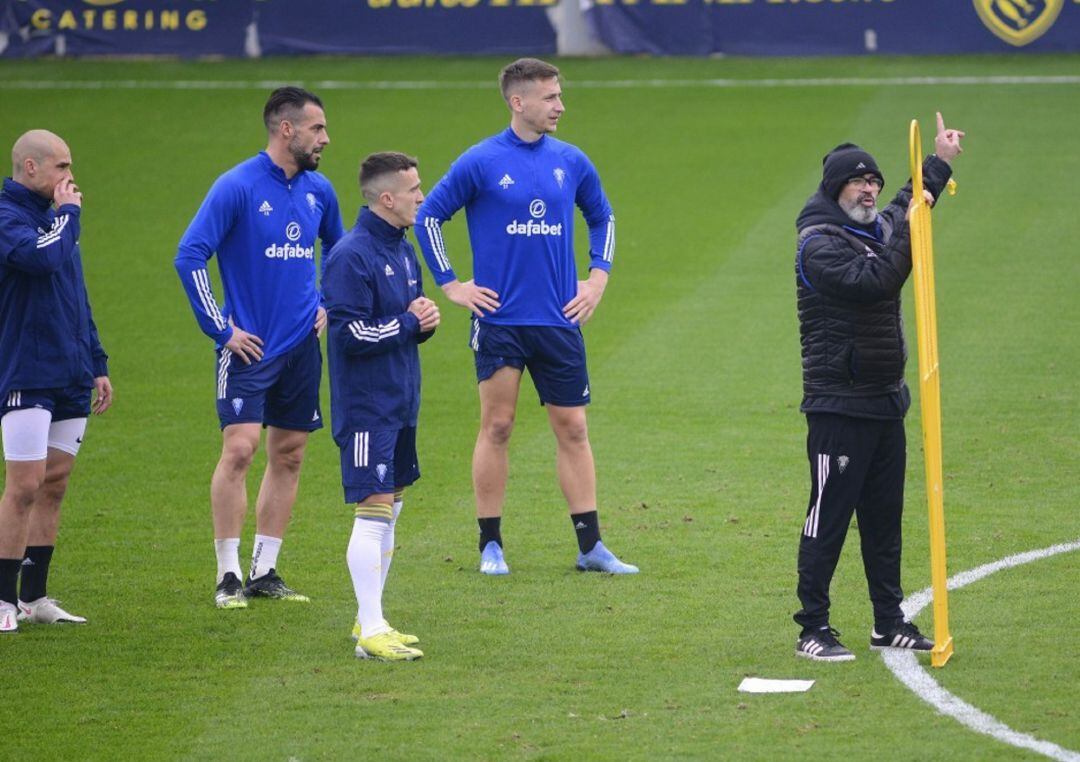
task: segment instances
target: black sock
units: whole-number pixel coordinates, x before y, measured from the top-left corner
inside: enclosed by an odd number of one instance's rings
[[[22,562],[22,558],[16,559],[0,558],[0,600],[15,605],[17,602],[17,583],[19,572]]]
[[[490,518],[477,518],[480,532],[479,543],[479,550],[483,551],[488,542],[494,541],[502,548],[502,541],[500,527],[501,517],[494,517]]]
[[[19,597],[25,602],[29,603],[45,596],[50,562],[54,551],[54,546],[28,546],[21,567],[21,577]]]
[[[570,518],[574,526],[577,535],[577,539],[581,553],[589,553],[600,540],[598,520],[598,512],[594,510],[589,512],[577,514],[571,514]]]

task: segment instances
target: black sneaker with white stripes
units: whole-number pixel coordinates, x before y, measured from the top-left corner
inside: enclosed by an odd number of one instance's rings
[[[872,650],[881,650],[887,648],[894,648],[930,652],[933,648],[933,642],[921,634],[914,624],[906,621],[902,621],[884,634],[879,634],[875,627],[872,631],[870,644]]]
[[[840,632],[827,626],[819,629],[805,630],[796,643],[796,655],[805,658],[818,661],[837,662],[855,660],[855,655],[840,643],[838,639]]]

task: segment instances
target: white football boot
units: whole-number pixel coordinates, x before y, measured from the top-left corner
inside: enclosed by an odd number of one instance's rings
[[[18,631],[17,616],[18,610],[14,605],[7,602],[0,601],[0,633],[15,633]]]
[[[47,597],[43,597],[29,603],[21,601],[18,602],[18,620],[36,623],[53,624],[66,622],[71,623],[87,623],[86,618],[68,613],[59,606],[56,600]]]

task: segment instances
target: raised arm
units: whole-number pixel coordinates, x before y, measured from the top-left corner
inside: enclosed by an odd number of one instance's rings
[[[82,195],[70,179],[58,184],[54,192],[54,201],[58,209],[50,230],[42,234],[32,227],[14,219],[0,221],[0,263],[17,270],[35,275],[47,275],[57,271],[74,255],[79,238]]]

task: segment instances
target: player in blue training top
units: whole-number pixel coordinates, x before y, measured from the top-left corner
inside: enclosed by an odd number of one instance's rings
[[[82,195],[73,180],[71,152],[62,138],[45,130],[31,130],[13,144],[13,177],[4,179],[0,202],[0,412],[6,475],[0,505],[0,633],[17,631],[17,620],[42,623],[83,622],[87,619],[67,613],[46,595],[46,580],[57,537],[61,504],[91,411],[102,414],[113,401],[106,358],[92,317],[83,276],[79,244]]]
[[[263,116],[268,133],[267,149],[218,177],[181,240],[175,265],[202,331],[217,343],[216,384],[217,411],[223,433],[223,449],[210,485],[218,569],[215,601],[218,608],[243,608],[251,596],[302,601],[309,599],[286,586],[276,570],[278,554],[294,503],[308,434],[322,427],[319,394],[322,360],[318,337],[326,321],[316,284],[315,243],[317,236],[325,253],[344,234],[337,200],[330,182],[315,171],[328,140],[323,103],[313,94],[294,86],[275,89],[265,105]],[[259,444],[261,426],[266,426],[267,465],[256,503],[256,533],[247,584],[240,585],[239,540],[247,508],[246,475]],[[212,292],[206,263],[216,252],[225,294],[225,305],[219,306]]]
[[[619,561],[600,541],[593,456],[588,438],[585,409],[591,398],[581,326],[594,314],[605,288],[614,253],[614,218],[593,164],[580,149],[551,137],[564,111],[558,68],[537,59],[524,58],[507,65],[500,74],[501,91],[511,111],[510,128],[474,146],[458,158],[421,207],[416,234],[429,268],[451,301],[472,311],[471,341],[479,384],[481,423],[473,458],[473,478],[480,532],[481,572],[488,574],[507,574],[500,529],[508,471],[508,450],[523,369],[527,367],[557,438],[557,473],[579,541],[578,569],[633,574],[639,569]],[[473,279],[461,283],[451,268],[440,227],[464,206],[473,253]],[[588,280],[578,281],[573,249],[574,205],[581,209],[589,228],[590,260]]]
[[[395,524],[402,507],[404,489],[420,477],[416,447],[416,430],[420,400],[420,369],[418,345],[430,338],[441,318],[435,302],[425,296],[417,257],[405,237],[405,229],[415,223],[418,207],[423,200],[416,160],[402,153],[386,152],[369,155],[361,164],[360,189],[369,206],[362,208],[355,226],[335,246],[325,262],[323,284],[329,320],[328,351],[330,370],[333,435],[341,451],[341,470],[346,502],[355,504],[355,519],[346,558],[359,608],[352,635],[357,639],[356,656],[394,661],[417,659],[423,653],[412,646],[420,639],[394,630],[383,617],[381,598],[395,546]]]

